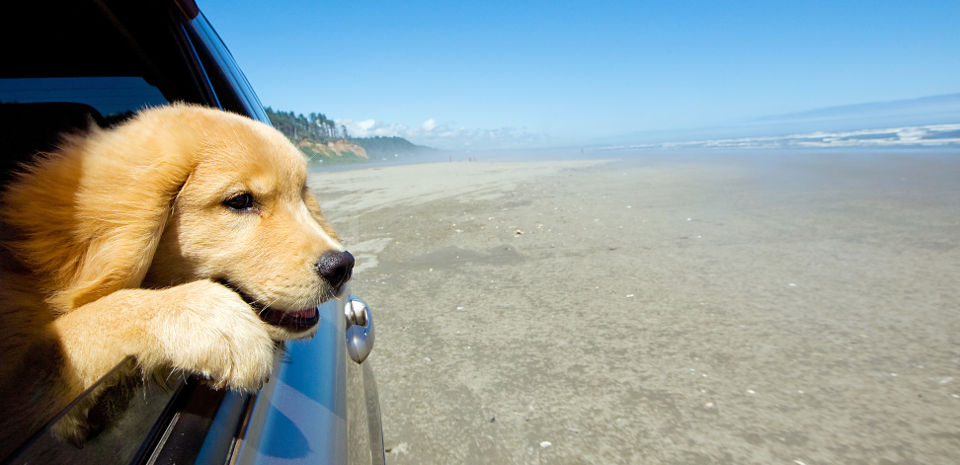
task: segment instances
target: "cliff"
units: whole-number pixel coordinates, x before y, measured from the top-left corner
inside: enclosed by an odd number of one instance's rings
[[[367,152],[363,147],[344,140],[333,140],[323,141],[304,139],[296,144],[312,161],[340,161],[344,162],[357,161],[364,161],[369,159]]]

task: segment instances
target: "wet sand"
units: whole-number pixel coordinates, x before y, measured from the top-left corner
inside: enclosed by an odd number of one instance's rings
[[[960,155],[791,155],[779,156],[642,157],[634,160],[503,163],[439,163],[314,174],[312,181],[327,215],[358,259],[352,290],[374,307],[378,342],[370,360],[378,375],[388,464],[570,463],[789,464],[957,463],[960,445]]]

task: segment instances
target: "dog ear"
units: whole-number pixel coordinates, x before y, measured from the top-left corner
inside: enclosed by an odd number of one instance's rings
[[[192,170],[192,157],[186,156],[182,147],[161,137],[147,135],[143,128],[122,126],[109,132],[93,129],[88,135],[67,137],[57,152],[44,156],[23,170],[2,194],[3,221],[14,230],[13,254],[34,272],[39,274],[50,303],[60,311],[66,312],[120,289],[139,286],[152,261],[159,240],[170,215],[172,202]]]

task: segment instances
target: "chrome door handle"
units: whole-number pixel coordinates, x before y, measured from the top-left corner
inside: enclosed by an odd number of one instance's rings
[[[346,300],[344,310],[346,325],[346,342],[347,348],[350,358],[357,363],[361,363],[367,358],[373,347],[374,341],[374,327],[372,314],[370,308],[365,302],[353,295],[349,295]]]

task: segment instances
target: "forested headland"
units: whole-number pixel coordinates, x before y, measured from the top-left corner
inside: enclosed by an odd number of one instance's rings
[[[266,111],[274,127],[284,134],[314,162],[327,163],[349,163],[388,158],[434,150],[427,147],[416,145],[401,137],[352,137],[345,126],[339,125],[323,113],[297,114],[291,111],[275,110],[267,106]]]

